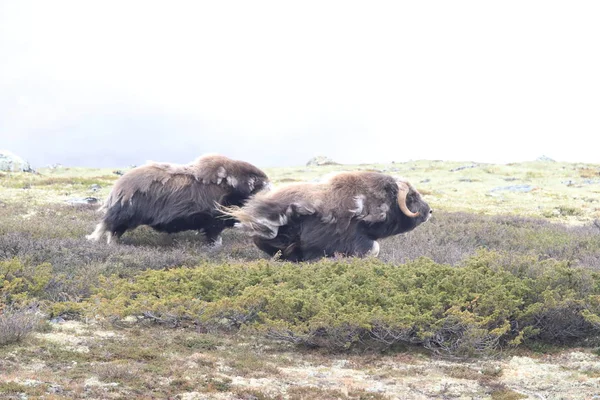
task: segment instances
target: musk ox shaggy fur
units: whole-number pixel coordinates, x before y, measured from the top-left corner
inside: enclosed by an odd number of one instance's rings
[[[254,196],[242,207],[229,207],[226,213],[238,221],[237,226],[251,235],[258,248],[272,256],[278,253],[283,260],[302,261],[338,255],[363,257],[368,255],[377,256],[379,252],[378,239],[410,231],[429,219],[432,211],[416,189],[407,181],[376,172],[348,172],[338,174],[321,183],[296,183]]]
[[[87,239],[97,241],[106,233],[108,243],[140,225],[148,225],[158,231],[171,233],[188,230],[198,230],[204,232],[209,243],[216,245],[221,243],[220,233],[226,228],[234,225],[234,221],[223,217],[218,206],[241,206],[250,196],[268,187],[268,178],[265,173],[250,163],[230,159],[224,156],[211,154],[200,157],[190,164],[182,165],[167,163],[150,162],[145,165],[130,170],[118,179],[100,211],[104,211],[104,217]]]

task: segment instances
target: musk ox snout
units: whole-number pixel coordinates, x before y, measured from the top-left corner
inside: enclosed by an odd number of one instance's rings
[[[108,242],[141,225],[147,225],[158,231],[171,233],[189,230],[203,231],[210,244],[218,245],[221,241],[220,233],[226,228],[233,226],[234,221],[224,218],[219,208],[225,206],[241,206],[252,196],[263,190],[269,183],[267,175],[252,164],[243,161],[233,160],[221,155],[210,154],[200,157],[191,163],[183,165],[151,162],[147,164],[133,169],[120,177],[113,187],[102,209],[106,213],[92,234],[85,236],[89,240],[98,240],[105,234]]]
[[[398,205],[403,214],[410,218],[415,218],[417,225],[428,220],[433,212],[429,204],[424,201],[420,193],[408,182],[402,179],[398,179],[396,180],[398,187]]]

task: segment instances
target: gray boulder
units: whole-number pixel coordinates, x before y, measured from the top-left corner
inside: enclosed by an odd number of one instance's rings
[[[472,164],[470,165],[466,165],[457,167],[450,170],[450,172],[454,172],[463,170],[467,169],[476,168],[477,166],[476,164]]]
[[[524,185],[514,185],[510,186],[496,187],[490,190],[490,192],[508,191],[509,192],[524,192],[524,193],[532,191],[535,188],[533,187],[534,186],[522,184]]]
[[[68,200],[67,201],[68,204],[73,205],[92,204],[97,204],[99,201],[99,199],[94,197],[87,197],[85,198],[76,198]]]
[[[336,162],[329,158],[325,156],[315,156],[308,161],[306,165],[309,166],[315,166],[334,165],[338,165],[340,164]]]
[[[536,159],[536,161],[547,162],[556,162],[555,160],[545,155],[542,155]]]
[[[35,172],[27,161],[20,157],[6,150],[0,150],[0,171],[15,172]]]

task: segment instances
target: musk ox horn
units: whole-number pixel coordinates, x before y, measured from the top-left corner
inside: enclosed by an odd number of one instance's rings
[[[406,216],[413,218],[418,216],[421,214],[418,212],[413,212],[407,207],[406,200],[409,191],[409,187],[405,184],[400,184],[399,187],[398,197],[397,198],[400,209]]]

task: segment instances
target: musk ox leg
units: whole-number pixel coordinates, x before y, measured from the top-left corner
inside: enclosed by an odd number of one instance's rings
[[[352,256],[363,257],[378,257],[380,250],[380,246],[378,242],[374,240],[368,238],[362,235],[358,235],[355,240],[354,244],[354,248],[352,252]]]
[[[209,246],[213,249],[217,249],[221,247],[223,242],[222,239],[222,237],[220,235],[215,238],[213,238],[209,239]]]
[[[296,243],[287,244],[277,241],[277,239],[272,240],[268,240],[258,237],[254,237],[253,240],[255,244],[259,249],[267,254],[272,257],[276,256],[279,252],[279,258],[282,260],[297,262],[304,261],[304,257],[302,251]]]
[[[128,229],[122,226],[112,230],[111,232],[107,233],[107,243],[109,244],[114,243],[118,243],[121,237],[125,232]]]
[[[277,252],[283,250],[281,249],[276,247],[269,243],[269,241],[259,237],[254,237],[253,240],[256,246],[262,251],[266,253],[270,256],[273,257]]]
[[[222,238],[221,234],[225,227],[221,221],[213,221],[204,228],[204,233],[207,241],[210,246],[214,248],[222,247]]]
[[[114,233],[109,231],[109,232],[106,233],[107,237],[107,244],[110,245],[116,242],[118,238],[115,238],[117,237],[113,234]]]
[[[105,222],[98,223],[95,229],[91,234],[87,235],[86,234],[86,239],[89,240],[98,241],[107,231],[107,227]]]
[[[373,241],[373,245],[371,249],[366,254],[366,256],[371,257],[378,257],[378,255],[380,251],[380,247],[378,242],[377,241]]]

